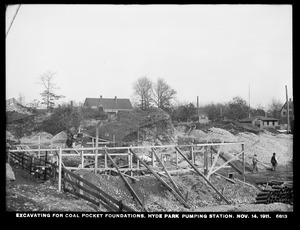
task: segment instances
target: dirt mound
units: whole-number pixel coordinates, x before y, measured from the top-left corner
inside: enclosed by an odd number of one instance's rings
[[[10,141],[11,142],[18,142],[18,139],[16,138],[15,137],[11,132],[7,131],[6,132],[6,140]]]
[[[170,116],[165,112],[160,109],[154,108],[146,111],[142,110],[124,111],[118,113],[117,120],[110,123],[104,124],[99,127],[99,137],[106,140],[112,141],[115,139],[116,142],[131,142],[139,140],[149,141],[149,140],[153,141],[158,140],[162,142],[167,142],[171,140],[173,135],[174,129]],[[91,136],[95,137],[96,131],[95,127],[91,129],[86,131],[85,133]]]
[[[226,204],[216,193],[200,176],[193,174],[186,174],[179,176],[173,176],[174,181],[178,185],[179,189],[183,195],[188,197],[188,203],[191,207],[191,209],[186,208],[164,187],[162,183],[152,176],[143,176],[137,177],[139,181],[134,181],[128,178],[127,180],[141,200],[144,201],[145,206],[148,211],[193,211],[200,207],[204,207],[208,205],[213,205]],[[83,178],[98,186],[112,196],[119,200],[121,199],[125,204],[137,210],[141,210],[140,206],[133,199],[129,191],[124,182],[119,176],[103,175],[97,175],[83,170],[79,170],[75,173],[83,175]],[[223,195],[231,202],[234,204],[247,204],[255,201],[256,190],[254,188],[244,185],[238,183],[234,184],[229,183],[219,176],[213,175],[211,177],[212,183],[216,186],[219,191],[223,191]],[[172,186],[167,179],[163,179],[167,182]]]
[[[38,132],[40,133],[35,133],[29,136],[27,136],[20,138],[20,142],[23,143],[38,144],[39,142],[39,136],[40,138],[41,143],[45,143],[50,141],[52,137],[53,136],[49,133],[45,132]]]
[[[228,131],[219,128],[211,127],[206,132],[201,130],[193,130],[188,138],[192,141],[193,139],[197,141],[210,141],[241,142],[245,142],[245,151],[246,161],[251,165],[252,156],[256,154],[259,161],[267,165],[269,164],[271,167],[270,160],[274,151],[278,159],[279,164],[287,164],[291,162],[293,158],[293,136],[286,134],[274,134],[267,131],[264,131],[259,134],[255,134],[250,132],[241,132],[236,135],[234,135]],[[222,146],[220,150],[234,154],[241,152],[242,150],[240,145],[234,145],[230,146]],[[260,141],[257,144],[251,147],[256,141]],[[261,163],[258,167],[264,167]]]
[[[65,142],[67,139],[67,133],[64,131],[61,132],[52,137],[51,140],[53,143],[60,142],[58,143]]]

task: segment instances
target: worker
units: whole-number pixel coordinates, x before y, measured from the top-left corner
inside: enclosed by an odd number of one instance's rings
[[[72,148],[73,140],[73,136],[71,132],[69,131],[67,131],[67,137],[66,144],[68,148]]]
[[[257,156],[255,153],[252,160],[253,168],[252,172],[255,173],[255,171],[258,172],[258,168],[257,165],[258,161]]]
[[[276,157],[276,153],[274,152],[272,157],[271,157],[272,171],[276,171],[276,167],[278,162]]]

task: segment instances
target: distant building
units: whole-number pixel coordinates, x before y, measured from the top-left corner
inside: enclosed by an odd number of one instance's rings
[[[198,122],[201,124],[208,124],[210,121],[207,114],[206,114],[202,108],[199,108],[198,113]]]
[[[281,119],[286,120],[287,123],[287,102],[285,102],[285,103],[280,110],[280,115]],[[289,113],[290,121],[293,120],[294,120],[294,113],[293,100],[292,102],[290,98],[289,101]]]
[[[84,103],[84,107],[89,108],[97,109],[102,112],[109,113],[117,113],[120,111],[129,111],[133,110],[132,104],[131,103],[129,99],[117,98],[118,97],[112,98],[103,98],[101,94],[100,98],[86,98]]]
[[[246,123],[251,124],[260,128],[264,128],[268,127],[273,128],[278,128],[279,126],[278,121],[280,120],[278,119],[269,117],[259,116],[253,116],[255,117],[245,118],[238,121],[241,123]]]

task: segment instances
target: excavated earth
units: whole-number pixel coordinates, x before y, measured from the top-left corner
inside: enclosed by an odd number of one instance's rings
[[[143,201],[147,211],[152,212],[233,212],[251,212],[256,211],[267,212],[288,212],[293,211],[293,206],[288,204],[279,203],[267,204],[254,204],[255,197],[259,190],[254,187],[241,183],[237,181],[233,184],[218,176],[212,176],[211,181],[220,192],[227,198],[231,205],[227,205],[205,181],[198,175],[192,173],[172,176],[182,194],[188,199],[188,204],[192,207],[189,209],[185,208],[154,176],[140,176],[138,182],[127,177],[127,180],[141,200]],[[54,184],[49,181],[41,183],[33,176],[19,168],[12,165],[16,180],[14,181],[7,181],[6,192],[6,207],[7,211],[72,211],[105,212],[105,208],[100,208],[93,205],[68,193],[60,192],[57,191],[57,184]],[[85,170],[79,170],[75,173],[83,175],[83,178],[98,186],[106,192],[127,205],[138,211],[142,211],[140,205],[134,200],[124,182],[119,176],[113,175],[96,175]]]

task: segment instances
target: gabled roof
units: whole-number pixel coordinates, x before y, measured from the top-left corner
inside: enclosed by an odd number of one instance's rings
[[[289,108],[291,109],[293,106],[293,101],[290,100],[289,103]],[[282,111],[282,109],[286,107],[287,103],[285,102],[281,109],[279,110]]]
[[[133,109],[132,105],[129,99],[116,98],[86,98],[85,101],[84,105],[87,106],[97,106],[102,107],[105,109],[111,109],[115,110],[122,109]]]
[[[269,117],[259,116],[253,116],[255,117],[245,118],[240,120],[240,122],[251,122],[257,119],[259,119],[263,121],[278,121],[279,119]]]

